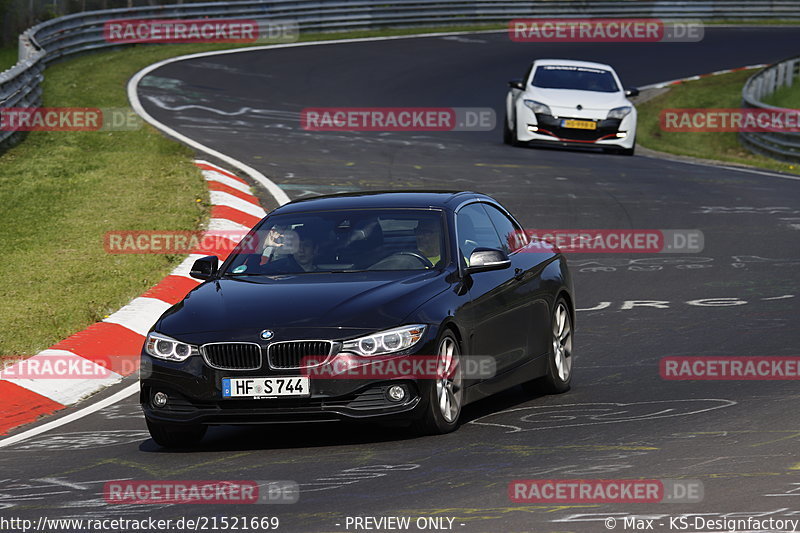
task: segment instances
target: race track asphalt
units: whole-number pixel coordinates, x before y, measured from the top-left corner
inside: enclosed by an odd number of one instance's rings
[[[700,254],[572,254],[578,308],[573,389],[564,395],[531,398],[517,388],[467,407],[459,431],[439,437],[407,437],[401,430],[333,425],[291,425],[257,428],[213,428],[201,447],[189,452],[164,452],[149,439],[134,396],[85,418],[0,450],[0,508],[4,516],[90,517],[279,516],[282,532],[346,531],[347,516],[452,517],[455,532],[607,531],[604,519],[632,515],[654,517],[655,529],[668,530],[670,516],[686,513],[712,518],[729,514],[800,519],[797,491],[800,484],[800,388],[793,381],[665,381],[659,376],[659,360],[666,356],[797,356],[800,283],[800,183],[798,178],[636,156],[628,157],[574,150],[514,148],[502,144],[500,132],[311,132],[300,129],[299,114],[305,107],[493,107],[500,121],[507,80],[521,76],[530,60],[539,57],[561,57],[608,62],[616,68],[626,86],[637,86],[729,68],[775,61],[797,52],[800,27],[708,28],[703,42],[682,44],[517,44],[500,33],[310,46],[235,53],[176,62],[155,70],[139,86],[146,111],[181,133],[258,169],[295,198],[340,191],[421,188],[467,189],[492,194],[530,228],[701,229],[706,239]],[[300,503],[278,506],[111,505],[100,494],[104,481],[123,479],[212,479],[293,480],[301,485]],[[698,479],[704,484],[704,500],[698,503],[558,504],[513,503],[506,493],[511,480],[536,478]]]

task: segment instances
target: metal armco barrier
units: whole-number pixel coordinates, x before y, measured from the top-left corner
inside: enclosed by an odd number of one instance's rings
[[[719,20],[800,20],[800,3],[796,0],[702,0],[689,2],[668,0],[507,0],[503,1],[423,0],[395,0],[388,2],[377,0],[272,0],[170,5],[85,12],[61,17],[42,23],[25,31],[19,38],[19,64],[0,74],[0,108],[41,106],[41,83],[45,66],[50,62],[65,57],[120,45],[104,41],[103,22],[114,19],[137,18],[245,18],[269,21],[291,20],[297,22],[301,32],[323,32],[395,27],[461,25],[505,22],[513,18],[536,17],[614,17]],[[0,130],[0,146],[12,143],[19,132]]]
[[[780,108],[763,103],[761,99],[772,94],[778,89],[784,86],[788,87],[800,82],[800,56],[779,62],[764,69],[750,77],[744,85],[742,93],[743,107],[770,110],[780,110]],[[739,132],[740,142],[750,151],[778,160],[793,162],[800,162],[800,133],[782,132]]]

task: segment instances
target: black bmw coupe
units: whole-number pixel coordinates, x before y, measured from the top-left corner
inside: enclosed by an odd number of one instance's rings
[[[142,353],[140,400],[152,438],[161,446],[182,447],[201,440],[208,425],[341,420],[392,420],[424,433],[444,433],[456,429],[463,405],[520,384],[528,391],[565,392],[571,381],[574,314],[572,283],[565,258],[549,244],[529,239],[520,224],[494,199],[475,192],[425,192],[346,193],[295,201],[278,208],[259,222],[220,266],[216,255],[197,259],[190,275],[205,281],[161,316],[148,334]]]

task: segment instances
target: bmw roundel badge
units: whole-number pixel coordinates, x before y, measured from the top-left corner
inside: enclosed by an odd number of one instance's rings
[[[261,330],[260,337],[262,340],[269,340],[273,338],[274,334],[274,332],[270,330],[266,329],[262,331]]]

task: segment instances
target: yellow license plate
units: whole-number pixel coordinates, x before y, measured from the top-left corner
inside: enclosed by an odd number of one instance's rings
[[[570,120],[562,120],[562,127],[567,128],[579,129],[594,130],[597,128],[597,123],[593,121],[568,119]]]

